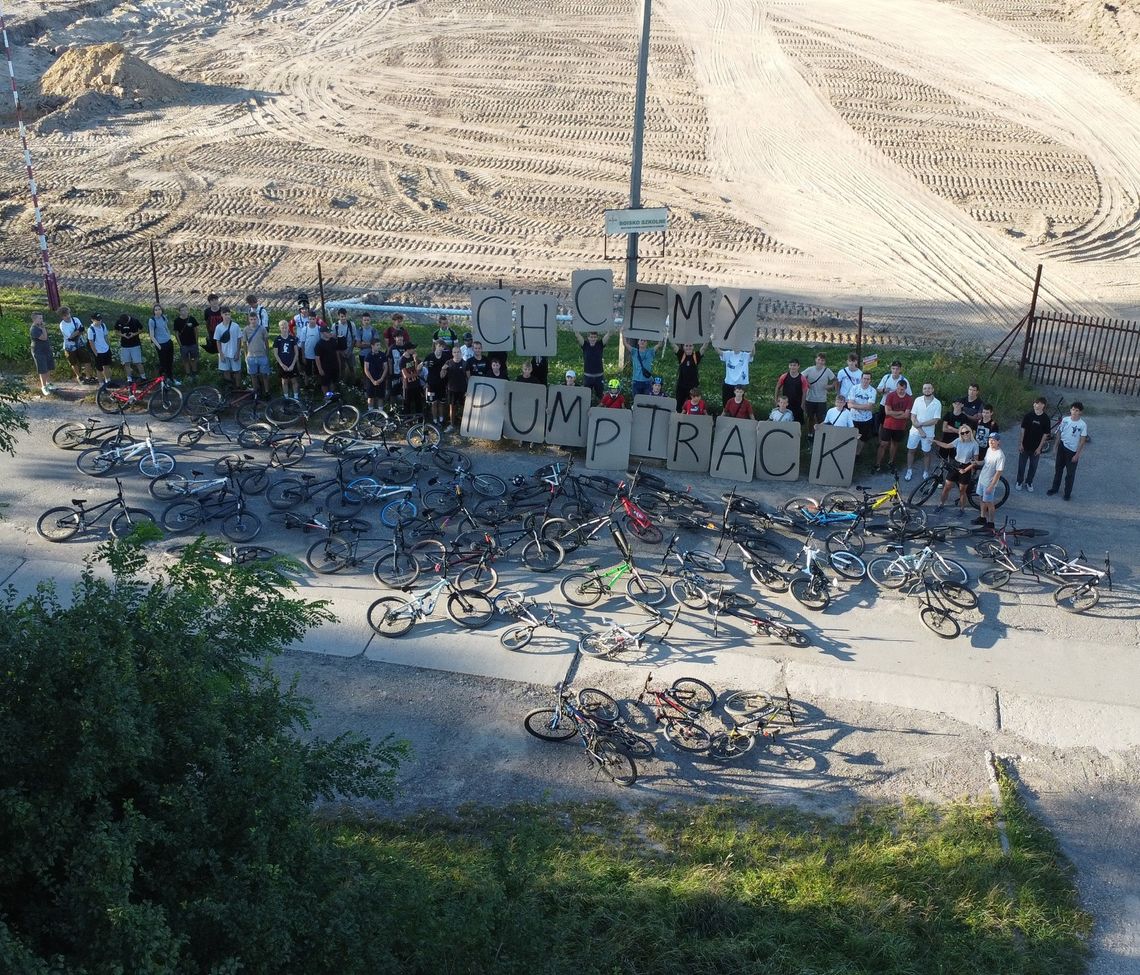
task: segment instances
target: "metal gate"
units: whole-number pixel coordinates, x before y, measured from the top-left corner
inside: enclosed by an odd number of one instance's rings
[[[1049,312],[1027,315],[1019,375],[1037,384],[1132,395],[1140,394],[1140,323]]]

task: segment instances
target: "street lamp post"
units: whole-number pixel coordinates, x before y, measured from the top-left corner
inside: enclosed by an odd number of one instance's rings
[[[641,191],[645,117],[652,0],[642,0],[642,19],[636,88],[630,185],[630,209],[641,209]],[[627,238],[625,292],[628,297],[637,285],[639,233],[630,233]],[[619,347],[619,362],[624,365],[624,341]]]

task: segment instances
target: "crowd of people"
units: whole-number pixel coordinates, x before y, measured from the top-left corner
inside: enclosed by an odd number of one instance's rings
[[[306,294],[299,295],[295,313],[278,321],[276,337],[270,334],[270,311],[251,293],[238,313],[211,293],[199,320],[184,303],[173,318],[157,303],[145,325],[131,314],[120,314],[110,326],[98,311],[86,326],[66,305],[58,310],[64,353],[79,384],[109,383],[114,332],[126,381],[146,381],[144,343],[154,346],[159,374],[178,386],[175,361],[188,381],[196,380],[202,351],[217,356],[217,371],[235,388],[242,386],[243,366],[255,397],[270,397],[272,375],[278,376],[283,396],[300,399],[302,380],[331,398],[341,381],[360,385],[370,408],[402,402],[406,411],[425,414],[446,431],[459,428],[470,379],[481,376],[549,386],[549,359],[532,355],[512,364],[506,351],[486,351],[470,331],[459,333],[440,315],[423,356],[399,313],[383,329],[366,311],[354,322],[343,308],[327,323],[314,311]],[[930,477],[935,450],[949,465],[938,506],[946,506],[956,487],[958,512],[964,514],[970,485],[976,476],[983,503],[980,522],[992,522],[994,493],[1006,468],[1001,426],[974,382],[946,413],[931,381],[924,382],[917,397],[898,359],[877,380],[853,351],[837,374],[821,351],[806,370],[794,357],[774,384],[770,409],[755,410],[748,398],[753,351],[717,351],[723,374],[719,409],[702,392],[701,369],[710,345],[625,339],[631,370],[630,397],[617,377],[607,379],[602,355],[613,333],[573,332],[582,353],[582,368],[565,370],[561,384],[589,389],[592,403],[606,408],[627,409],[635,396],[673,397],[677,413],[800,423],[810,440],[820,424],[856,429],[859,454],[875,443],[875,473],[895,464],[900,444],[906,443],[905,481],[911,481],[919,459],[922,479]],[[1056,431],[1056,464],[1050,494],[1070,499],[1079,460],[1089,441],[1082,403],[1074,403]],[[1044,398],[1037,399],[1018,427],[1016,490],[1033,491],[1040,457],[1054,427]],[[55,355],[42,314],[35,313],[30,327],[31,351],[44,396],[51,394]],[[676,390],[670,395],[657,368],[667,343],[676,357]]]

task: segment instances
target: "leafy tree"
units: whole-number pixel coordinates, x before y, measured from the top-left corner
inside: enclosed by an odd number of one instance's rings
[[[19,431],[27,431],[29,427],[26,415],[21,405],[22,401],[21,396],[25,388],[22,384],[11,379],[0,377],[0,452],[14,453],[15,444]]]
[[[354,907],[343,899],[355,873],[313,813],[314,803],[340,797],[389,798],[405,746],[389,739],[374,745],[353,735],[318,741],[306,735],[311,708],[293,685],[283,686],[266,661],[332,615],[325,603],[299,600],[281,570],[226,567],[197,545],[173,567],[149,565],[138,540],[106,545],[96,556],[112,570],[108,576],[91,563],[66,602],[48,583],[22,602],[9,590],[0,628],[0,972],[336,972],[321,946],[329,928],[344,926]]]

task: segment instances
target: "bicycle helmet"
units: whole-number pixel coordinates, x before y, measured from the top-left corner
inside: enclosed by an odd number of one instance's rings
[[[659,376],[652,376],[652,385],[663,385],[663,377]]]
[[[616,390],[620,389],[620,381],[615,378],[608,381],[607,385],[610,390]]]
[[[520,487],[525,485],[527,480],[525,476],[521,475],[516,475],[511,479],[511,483],[513,486]]]

